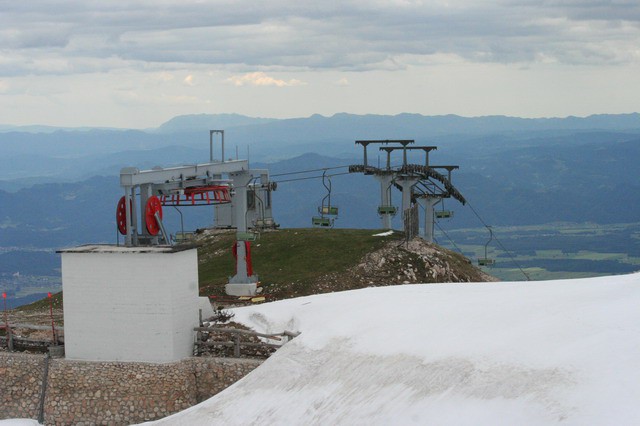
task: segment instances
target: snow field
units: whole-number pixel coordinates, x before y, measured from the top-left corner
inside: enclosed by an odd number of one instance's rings
[[[640,274],[600,278],[541,282],[414,285],[372,288],[306,297],[237,309],[235,319],[262,332],[297,331],[303,332],[241,381],[205,402],[156,423],[187,425],[220,423],[235,424],[336,424],[531,425],[560,423],[564,425],[640,425]]]

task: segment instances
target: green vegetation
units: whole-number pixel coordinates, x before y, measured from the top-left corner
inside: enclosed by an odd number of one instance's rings
[[[45,296],[45,298],[29,304],[21,306],[15,309],[19,311],[28,312],[37,312],[49,309],[50,305],[49,298]],[[62,292],[57,292],[59,293],[52,294],[52,303],[54,309],[62,309],[63,303]]]
[[[265,288],[275,284],[298,283],[300,292],[304,293],[304,286],[329,273],[340,273],[353,266],[367,253],[379,249],[389,240],[399,240],[399,233],[386,237],[372,236],[380,231],[370,230],[338,229],[283,229],[276,231],[263,233],[257,241],[252,244],[252,256],[254,268]],[[199,270],[200,287],[202,295],[224,294],[224,284],[228,281],[228,277],[234,274],[234,262],[231,252],[234,239],[234,232],[218,232],[205,237],[199,252],[200,263]]]

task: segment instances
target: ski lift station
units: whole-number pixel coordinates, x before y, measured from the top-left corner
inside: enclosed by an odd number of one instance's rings
[[[167,168],[157,167],[147,171],[127,166],[120,171],[120,184],[124,192],[116,207],[117,230],[124,236],[124,245],[89,245],[62,250],[62,280],[64,296],[65,347],[67,358],[82,360],[172,362],[191,356],[194,342],[193,328],[199,325],[198,265],[196,247],[188,244],[174,245],[163,223],[163,206],[181,206],[212,205],[216,210],[216,226],[236,228],[236,240],[233,251],[236,256],[236,272],[225,286],[226,293],[235,296],[253,296],[258,292],[259,280],[251,265],[250,248],[257,229],[277,226],[271,215],[271,193],[275,188],[267,170],[251,170],[247,160],[224,160],[224,131],[210,131],[210,157],[207,163]],[[222,135],[220,160],[213,159],[213,135]]]
[[[212,206],[214,227],[235,229],[235,241],[232,251],[235,258],[235,273],[224,286],[229,296],[254,296],[260,292],[259,279],[251,261],[251,244],[262,229],[279,227],[272,216],[272,193],[277,187],[266,169],[251,169],[248,160],[225,160],[224,130],[210,130],[210,158],[204,163],[165,168],[158,167],[146,171],[127,166],[120,171],[120,182],[123,192],[115,211],[117,230],[123,237],[124,245],[89,245],[62,250],[62,280],[64,295],[65,344],[67,358],[84,360],[170,362],[191,356],[195,326],[199,325],[198,305],[208,306],[208,300],[199,301],[197,250],[183,229],[172,237],[166,230],[163,220],[163,208],[171,207]],[[430,164],[429,156],[436,146],[415,146],[414,140],[359,140],[354,143],[363,147],[363,164],[348,166],[350,172],[374,176],[380,186],[380,202],[377,209],[383,229],[391,229],[391,218],[402,211],[406,236],[418,235],[418,205],[424,210],[424,239],[432,243],[435,220],[452,218],[454,212],[444,209],[443,200],[451,198],[464,205],[466,201],[452,183],[452,173],[459,166]],[[322,168],[322,185],[327,191],[312,219],[313,227],[332,228],[340,210],[333,202],[331,176]],[[376,144],[386,156],[386,167],[374,167],[368,163],[367,147]],[[409,151],[424,152],[424,164],[408,163]],[[393,204],[391,195],[394,188],[402,192],[400,209]],[[220,158],[214,159],[214,135],[220,142]],[[401,165],[391,166],[393,153],[402,153]],[[485,257],[479,260],[480,265],[494,264],[487,257],[485,245]]]

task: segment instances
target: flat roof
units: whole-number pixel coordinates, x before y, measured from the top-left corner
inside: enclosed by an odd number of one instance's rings
[[[164,245],[160,246],[128,246],[108,244],[90,244],[69,248],[62,249],[55,251],[58,253],[174,253],[197,248],[197,244],[181,244],[173,246],[168,246]]]

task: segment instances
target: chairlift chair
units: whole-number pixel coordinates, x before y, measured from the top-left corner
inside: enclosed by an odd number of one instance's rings
[[[321,215],[328,215],[337,216],[338,214],[338,207],[334,206],[326,205],[328,206],[320,206],[318,210]]]
[[[322,176],[322,182],[323,186],[327,189],[327,194],[322,200],[321,205],[318,210],[321,216],[329,215],[330,216],[338,216],[338,207],[331,204],[331,197],[332,187],[331,180],[326,174],[326,169]]]
[[[493,266],[495,263],[495,259],[491,258],[488,258],[487,253],[487,249],[490,242],[492,241],[493,237],[493,233],[491,227],[492,226],[487,226],[488,231],[489,230],[490,234],[490,238],[485,245],[484,254],[484,258],[478,258],[478,265],[481,266]]]
[[[323,180],[323,185],[327,190],[327,195],[322,199],[321,206],[318,207],[318,213],[321,215],[312,217],[312,225],[315,227],[333,227],[335,218],[337,217],[339,210],[337,206],[331,206],[331,182],[330,178],[326,176],[326,170],[322,174]]]
[[[328,217],[316,216],[312,217],[312,222],[313,226],[318,227],[332,227],[333,225],[333,219]]]
[[[386,205],[388,206],[382,205],[381,204],[378,208],[378,214],[382,216],[383,215],[390,215],[395,216],[397,213],[397,208],[394,206]]]

